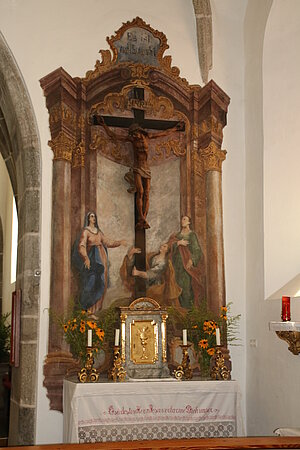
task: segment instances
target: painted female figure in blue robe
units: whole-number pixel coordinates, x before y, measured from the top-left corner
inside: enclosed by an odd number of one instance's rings
[[[80,303],[83,309],[89,309],[92,313],[101,309],[106,291],[109,283],[109,276],[108,271],[109,265],[107,248],[115,248],[121,245],[127,245],[125,240],[116,241],[106,238],[99,228],[96,214],[93,211],[86,214],[84,226],[79,237],[76,241],[73,247],[72,264],[80,271],[81,284]]]

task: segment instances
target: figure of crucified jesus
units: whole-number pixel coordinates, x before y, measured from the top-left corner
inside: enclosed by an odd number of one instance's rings
[[[166,130],[153,133],[148,132],[137,123],[134,123],[129,127],[127,136],[120,135],[114,132],[106,125],[102,116],[93,116],[92,121],[93,125],[101,125],[112,139],[116,139],[122,141],[131,142],[133,148],[134,156],[133,172],[136,195],[136,206],[138,214],[138,220],[136,226],[137,229],[146,229],[150,227],[146,219],[149,208],[150,185],[151,179],[151,172],[148,162],[149,140],[165,136],[175,131],[184,131],[184,123],[180,122],[175,126]]]

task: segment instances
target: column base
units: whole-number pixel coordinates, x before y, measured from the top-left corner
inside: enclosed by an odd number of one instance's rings
[[[77,373],[79,367],[76,360],[72,356],[70,352],[57,351],[59,352],[53,352],[48,354],[45,360],[43,374],[44,372],[44,380],[43,385],[47,390],[47,396],[50,401],[50,409],[59,411],[63,413],[63,381],[64,377]]]

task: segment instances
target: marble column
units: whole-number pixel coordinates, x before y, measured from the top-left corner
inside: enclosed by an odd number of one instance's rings
[[[207,237],[206,241],[207,261],[207,288],[208,308],[218,314],[221,306],[225,306],[226,302],[225,289],[224,257],[223,240],[223,226],[222,203],[222,163],[225,159],[226,155],[226,150],[220,150],[214,142],[211,142],[208,147],[201,149],[200,153],[204,163],[206,190],[206,227]]]
[[[62,377],[66,372],[74,363],[72,356],[67,345],[58,329],[59,325],[55,319],[55,316],[63,317],[67,310],[71,291],[71,275],[70,271],[71,243],[70,235],[71,231],[71,170],[72,156],[75,145],[74,141],[61,131],[56,138],[50,141],[49,145],[52,149],[54,156],[53,160],[52,205],[52,247],[50,301],[50,310],[54,314],[54,318],[50,316],[49,334],[48,343],[48,354],[45,362],[44,371],[45,378],[44,385],[48,391],[48,397],[50,400],[50,408],[62,410],[61,386],[62,382]]]

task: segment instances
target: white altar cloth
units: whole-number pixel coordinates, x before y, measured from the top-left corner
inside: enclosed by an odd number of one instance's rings
[[[85,384],[64,380],[64,443],[139,440],[168,439],[243,436],[243,425],[240,407],[240,393],[237,381],[187,381],[179,382],[171,380],[114,383],[110,382],[91,383]]]

